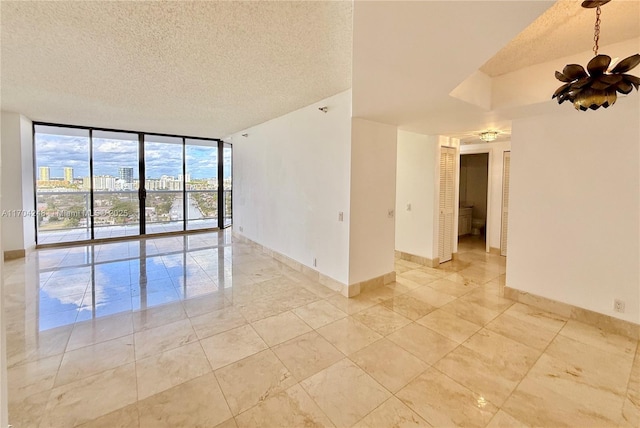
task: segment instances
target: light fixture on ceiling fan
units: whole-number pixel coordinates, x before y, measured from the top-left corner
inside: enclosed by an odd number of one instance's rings
[[[601,6],[609,2],[611,0],[587,0],[582,3],[583,8],[596,8],[596,20],[594,30],[594,57],[587,65],[587,72],[581,65],[575,64],[566,65],[561,73],[556,70],[555,77],[565,84],[558,88],[551,98],[557,98],[559,104],[568,101],[572,102],[575,108],[584,111],[588,109],[596,110],[600,107],[606,108],[614,104],[617,99],[617,92],[628,95],[634,87],[638,90],[640,83],[640,78],[626,73],[640,64],[640,54],[633,55],[621,61],[611,69],[611,56],[598,54],[599,44]]]
[[[479,136],[480,139],[485,142],[491,142],[496,140],[499,134],[499,132],[495,131],[486,131],[480,133]]]

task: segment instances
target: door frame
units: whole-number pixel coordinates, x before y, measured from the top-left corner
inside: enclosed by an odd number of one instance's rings
[[[456,144],[440,142],[437,146],[435,155],[434,182],[435,191],[433,195],[433,250],[434,260],[437,260],[437,264],[445,263],[439,258],[440,232],[440,194],[442,190],[440,186],[440,168],[442,149],[446,148],[455,150],[457,155],[459,152],[459,148]],[[452,259],[456,257],[458,241],[457,238],[459,209],[458,210],[459,186],[459,155],[454,156],[454,157],[454,168],[453,177],[454,181],[453,188],[453,217],[452,234],[451,238],[452,242]]]
[[[502,185],[501,190],[500,213],[500,243],[499,247],[500,255],[507,258],[506,247],[503,255],[503,246],[504,220],[504,201],[505,173],[505,163],[508,152],[509,156],[509,184],[510,186],[511,164],[511,149],[502,151],[502,168],[501,175]],[[507,233],[506,244],[508,249],[508,217],[507,220]],[[507,211],[508,214],[508,208]]]
[[[487,176],[487,216],[485,222],[485,251],[490,254],[490,241],[491,221],[494,219],[491,212],[493,207],[492,200],[492,165],[494,152],[494,148],[490,147],[473,148],[473,149],[463,151],[463,145],[460,145],[458,165],[460,165],[461,161],[460,157],[464,155],[479,154],[488,153]],[[459,188],[460,173],[461,169],[459,166],[458,173],[458,190]],[[459,198],[459,191],[458,193],[456,202],[458,207],[460,203]],[[456,224],[456,239],[458,231],[457,224]]]

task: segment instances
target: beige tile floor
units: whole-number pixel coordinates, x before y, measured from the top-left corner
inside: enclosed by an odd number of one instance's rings
[[[36,251],[25,259],[4,264],[8,342],[10,422],[16,427],[310,427],[513,426],[640,427],[640,352],[637,342],[500,297],[500,288],[505,282],[505,259],[485,253],[475,241],[461,242],[458,259],[433,269],[397,260],[397,282],[348,300],[242,243],[232,243],[228,232]]]

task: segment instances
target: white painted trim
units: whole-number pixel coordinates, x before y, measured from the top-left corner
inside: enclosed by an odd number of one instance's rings
[[[435,190],[433,196],[433,228],[432,253],[434,259],[439,257],[439,217],[439,208],[440,186],[440,171],[441,151],[439,143],[434,149],[436,151],[433,171],[434,177],[434,186]]]
[[[452,253],[457,255],[458,249],[458,239],[459,217],[459,205],[460,173],[460,148],[458,144],[455,148],[457,156],[454,157],[454,197],[453,202],[454,206],[453,233],[452,242],[453,240],[452,249]]]
[[[502,165],[502,174],[500,208],[500,230],[499,251],[499,255],[503,256],[503,235],[504,231],[503,227],[504,217],[504,198],[505,176],[505,166],[506,154],[509,153],[509,160],[511,151],[512,150],[503,150],[501,159]],[[508,249],[508,221],[507,224],[507,236],[506,240]],[[509,166],[509,178],[511,174]],[[506,252],[503,257],[507,257]]]

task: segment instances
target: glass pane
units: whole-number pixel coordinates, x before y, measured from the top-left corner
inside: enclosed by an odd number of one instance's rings
[[[232,145],[225,143],[223,150],[223,168],[224,190],[224,226],[228,226],[232,224]]]
[[[185,176],[186,182],[188,210],[187,215],[187,230],[218,227],[218,196],[217,192],[218,186],[218,150],[216,141],[206,140],[187,139],[185,148],[186,156],[186,172]]]
[[[138,134],[129,133],[94,131],[93,136],[93,167],[94,175],[93,179],[94,197],[94,235],[96,239],[123,236],[139,235],[139,202],[138,198],[139,180]]]
[[[146,196],[145,207],[146,233],[151,234],[184,230],[183,169],[183,153],[182,138],[145,135],[144,155],[145,159],[145,176]]]
[[[37,204],[37,239],[39,244],[44,244],[87,240],[91,238],[90,228],[89,181],[89,130],[49,126],[35,125],[36,196]]]
[[[187,226],[188,230],[191,230],[207,228],[217,228],[218,226],[217,214],[218,208],[218,194],[216,190],[211,192],[187,192],[187,196],[189,204],[189,216]]]

